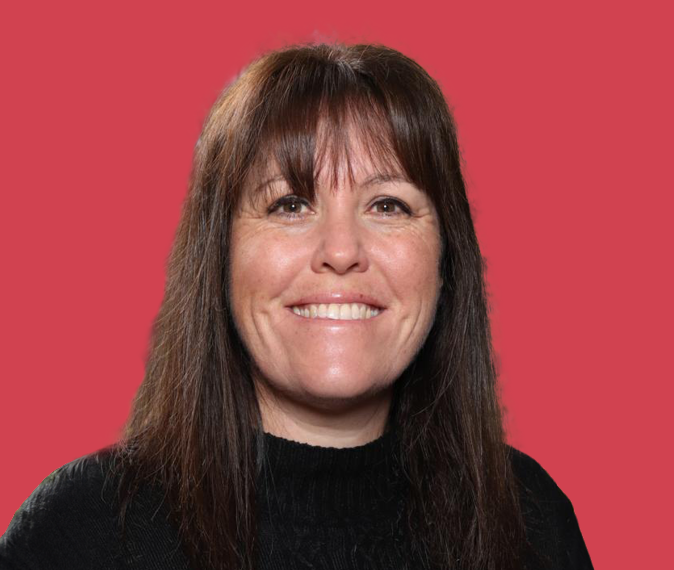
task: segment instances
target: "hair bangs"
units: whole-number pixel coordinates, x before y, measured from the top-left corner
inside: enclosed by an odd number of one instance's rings
[[[295,195],[313,202],[319,180],[334,190],[348,181],[352,186],[356,181],[356,164],[365,165],[369,174],[396,175],[415,183],[405,166],[410,160],[402,160],[396,149],[406,146],[404,142],[396,139],[389,111],[385,103],[364,77],[354,73],[348,68],[335,66],[321,73],[310,73],[307,69],[281,75],[272,91],[285,93],[284,97],[267,95],[266,118],[260,130],[250,174],[253,200],[266,198],[273,181],[284,181]],[[297,74],[308,76],[304,81],[297,81]]]

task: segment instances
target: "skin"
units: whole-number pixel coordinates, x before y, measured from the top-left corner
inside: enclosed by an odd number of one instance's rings
[[[421,348],[433,323],[442,282],[439,275],[440,237],[437,213],[430,199],[412,183],[392,180],[363,184],[376,171],[363,153],[353,153],[354,184],[344,175],[334,187],[327,167],[319,176],[315,204],[296,202],[268,212],[279,198],[293,193],[284,181],[273,182],[265,199],[257,202],[246,200],[232,222],[230,301],[237,330],[258,368],[253,377],[265,431],[287,439],[325,447],[353,447],[370,442],[384,433],[394,383]],[[287,305],[309,294],[337,291],[368,294],[382,301],[387,308],[376,317],[365,321],[312,320],[294,315]],[[394,200],[399,200],[411,210],[409,215]],[[279,172],[272,166],[263,178]],[[357,149],[358,141],[351,137],[351,143]],[[283,217],[282,213],[294,214],[293,218]]]

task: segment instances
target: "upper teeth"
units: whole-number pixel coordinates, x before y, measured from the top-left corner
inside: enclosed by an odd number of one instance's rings
[[[293,312],[298,315],[309,318],[322,318],[346,320],[368,319],[375,316],[380,312],[379,309],[364,304],[352,303],[350,304],[312,304],[292,307]]]

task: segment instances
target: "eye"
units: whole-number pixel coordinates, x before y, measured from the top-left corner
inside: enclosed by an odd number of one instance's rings
[[[395,207],[400,208],[405,215],[410,215],[411,211],[407,205],[400,201],[396,199],[392,198],[386,198],[376,201],[373,206],[378,209],[381,206],[385,208],[384,210],[380,209],[377,212],[382,214],[386,217],[396,216],[401,214],[395,212]]]
[[[305,200],[299,198],[296,196],[290,195],[282,198],[275,202],[268,210],[268,214],[272,214],[277,213],[279,216],[291,219],[293,218],[302,217],[299,213],[300,208],[304,205],[309,206],[309,203]],[[279,211],[277,210],[288,207],[288,210]]]

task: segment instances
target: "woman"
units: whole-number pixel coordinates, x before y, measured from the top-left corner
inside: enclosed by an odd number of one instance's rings
[[[58,469],[34,492],[14,518],[0,546],[0,565],[4,568],[428,568],[588,568],[592,567],[570,503],[538,463],[506,445],[497,395],[481,257],[464,188],[454,124],[439,87],[418,64],[394,50],[374,45],[316,45],[291,47],[260,57],[223,93],[209,115],[196,148],[190,188],[169,262],[166,295],[155,323],[145,379],[138,392],[123,442]]]

